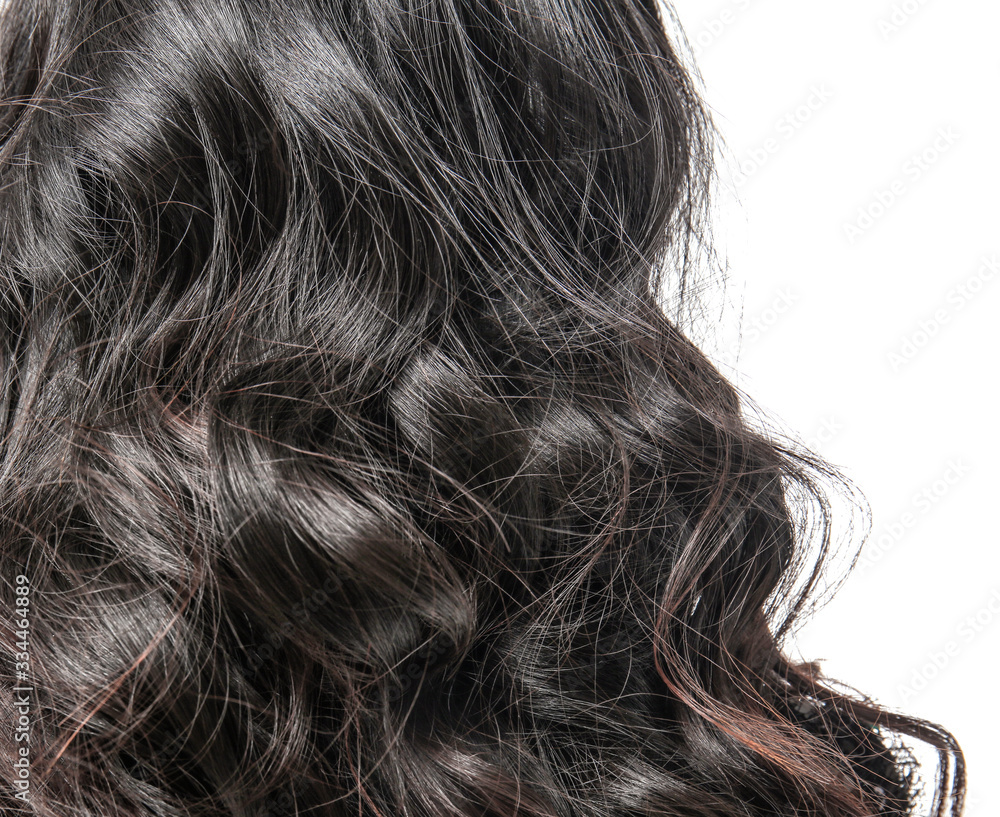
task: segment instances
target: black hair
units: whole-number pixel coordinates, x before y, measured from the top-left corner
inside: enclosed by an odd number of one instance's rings
[[[917,779],[907,735],[941,751],[932,807],[937,816],[960,811],[965,772],[959,747],[942,728],[883,709],[784,654],[784,639],[815,596],[830,546],[829,468],[750,425],[742,398],[667,314],[665,285],[684,295],[706,241],[714,129],[667,29],[671,15],[650,0],[283,0],[10,0],[0,16],[0,527],[5,618],[0,630],[0,668],[27,693],[0,688],[3,709],[30,721],[30,739],[0,735],[3,812],[52,817],[329,815],[585,817],[899,816],[913,809]]]

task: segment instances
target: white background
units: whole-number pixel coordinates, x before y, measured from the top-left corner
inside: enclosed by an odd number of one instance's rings
[[[677,1],[674,5],[705,81],[702,90],[725,142],[715,240],[729,267],[726,308],[709,350],[725,372],[782,428],[800,436],[853,480],[872,506],[872,531],[859,565],[838,594],[797,635],[799,657],[820,661],[824,671],[890,707],[940,723],[954,733],[965,749],[970,781],[967,817],[1000,815],[994,776],[1000,757],[997,741],[1000,652],[1000,538],[997,534],[999,437],[997,427],[1000,320],[1000,112],[1000,3],[984,0],[842,0],[837,4],[779,0]]]

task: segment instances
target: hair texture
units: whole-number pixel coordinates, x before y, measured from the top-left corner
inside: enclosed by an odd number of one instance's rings
[[[42,817],[357,815],[392,817],[792,817],[902,816],[913,808],[920,779],[906,740],[926,741],[940,751],[931,807],[936,816],[960,812],[965,773],[959,748],[944,729],[881,708],[782,651],[788,632],[817,597],[831,543],[829,472],[818,459],[751,426],[744,400],[670,318],[661,291],[685,288],[705,239],[715,131],[667,29],[671,14],[650,0],[8,0],[0,25],[0,556],[3,565],[0,673],[30,688],[28,706],[8,682],[0,690],[3,713],[29,712],[30,741],[3,731],[0,809]],[[16,759],[30,745],[29,771]]]

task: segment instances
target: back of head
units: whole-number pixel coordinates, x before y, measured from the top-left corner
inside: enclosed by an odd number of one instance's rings
[[[961,808],[962,755],[948,733],[831,688],[814,665],[790,661],[781,641],[811,598],[829,541],[822,464],[775,443],[746,424],[739,396],[666,315],[659,298],[664,276],[681,289],[699,244],[712,158],[711,125],[653,1],[343,0],[9,0],[0,17],[0,538],[5,599],[30,625],[28,638],[0,630],[4,674],[28,663],[30,742],[3,736],[2,807],[41,817],[315,814],[564,817],[906,814],[912,805],[912,760],[894,735],[909,734],[942,750],[935,812]],[[806,527],[818,531],[818,560],[808,561]],[[21,698],[5,686],[0,699],[15,714]]]

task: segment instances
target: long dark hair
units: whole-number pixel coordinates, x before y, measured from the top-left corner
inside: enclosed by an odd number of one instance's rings
[[[3,810],[47,817],[313,814],[424,817],[905,815],[915,803],[914,737],[940,750],[932,812],[960,812],[964,778],[961,752],[949,733],[848,692],[783,652],[785,637],[815,596],[831,543],[829,501],[837,477],[815,458],[750,426],[742,399],[664,310],[664,285],[683,296],[705,245],[714,129],[666,29],[670,14],[651,0],[341,0],[10,0],[0,19],[0,534],[5,618],[0,624],[3,710],[24,729],[0,735]]]

